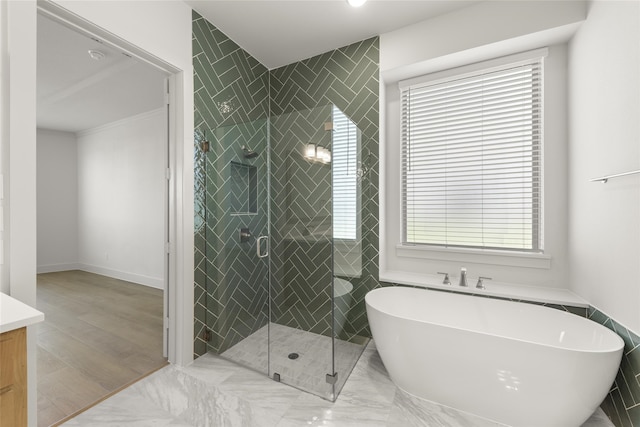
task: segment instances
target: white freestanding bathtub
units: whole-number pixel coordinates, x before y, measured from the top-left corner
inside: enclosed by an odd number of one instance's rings
[[[563,427],[580,426],[597,408],[605,397],[615,378],[622,357],[623,341],[617,334],[594,322],[566,312],[536,305],[429,290],[403,287],[386,287],[373,290],[366,295],[366,306],[370,326],[378,351],[391,378],[398,387],[415,396],[511,426],[542,427]]]

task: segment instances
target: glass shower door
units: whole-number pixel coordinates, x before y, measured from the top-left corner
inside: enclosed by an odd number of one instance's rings
[[[332,189],[333,211],[333,316],[334,331],[333,336],[333,354],[335,379],[334,394],[338,395],[368,342],[368,338],[359,336],[351,323],[351,311],[355,304],[354,291],[357,286],[362,284],[362,199],[364,179],[366,168],[362,148],[362,133],[351,119],[335,106],[332,106]]]
[[[256,250],[259,237],[268,235],[269,209],[269,197],[268,120],[261,119],[243,123],[238,123],[220,127],[207,132],[206,146],[203,150],[206,182],[204,199],[206,207],[205,247],[206,297],[206,323],[209,328],[208,349],[224,357],[266,374],[268,370],[268,319],[269,267],[268,258],[259,257]],[[263,251],[267,250],[263,243]]]
[[[294,112],[271,118],[271,242],[270,304],[269,375],[274,379],[334,401],[368,341],[349,332],[349,314],[354,300],[352,278],[362,277],[361,209],[362,177],[361,134],[356,125],[335,105],[326,106]]]
[[[333,306],[333,246],[331,161],[326,157],[331,148],[331,105],[312,109],[296,111],[271,118],[270,132],[271,150],[271,221],[270,228],[271,244],[270,305],[269,374],[271,378],[331,400],[334,396],[333,381]]]

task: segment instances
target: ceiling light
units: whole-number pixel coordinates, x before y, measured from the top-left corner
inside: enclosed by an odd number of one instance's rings
[[[98,50],[89,50],[88,53],[90,57],[94,60],[99,61],[105,58],[106,55],[102,52]]]
[[[353,7],[359,7],[363,5],[366,1],[367,0],[347,0],[348,4]]]

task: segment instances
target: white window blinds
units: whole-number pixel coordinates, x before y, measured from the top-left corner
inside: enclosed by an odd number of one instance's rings
[[[357,166],[359,145],[358,141],[357,128],[353,122],[343,113],[337,107],[333,106],[332,115],[333,130],[332,141],[333,213],[333,234],[335,239],[353,240],[357,239],[357,225],[358,221],[357,210],[359,195],[357,189]]]
[[[404,244],[414,244],[542,252],[541,231],[541,172],[542,62],[540,57],[524,63],[512,64],[434,82],[410,85],[401,88],[402,189],[403,239]]]

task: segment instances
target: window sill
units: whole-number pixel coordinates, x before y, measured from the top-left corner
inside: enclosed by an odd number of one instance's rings
[[[551,256],[546,254],[530,253],[518,253],[506,251],[492,250],[482,250],[455,248],[441,248],[430,246],[416,246],[400,244],[396,246],[396,256],[403,257],[467,263],[476,263],[542,269],[551,269]]]

